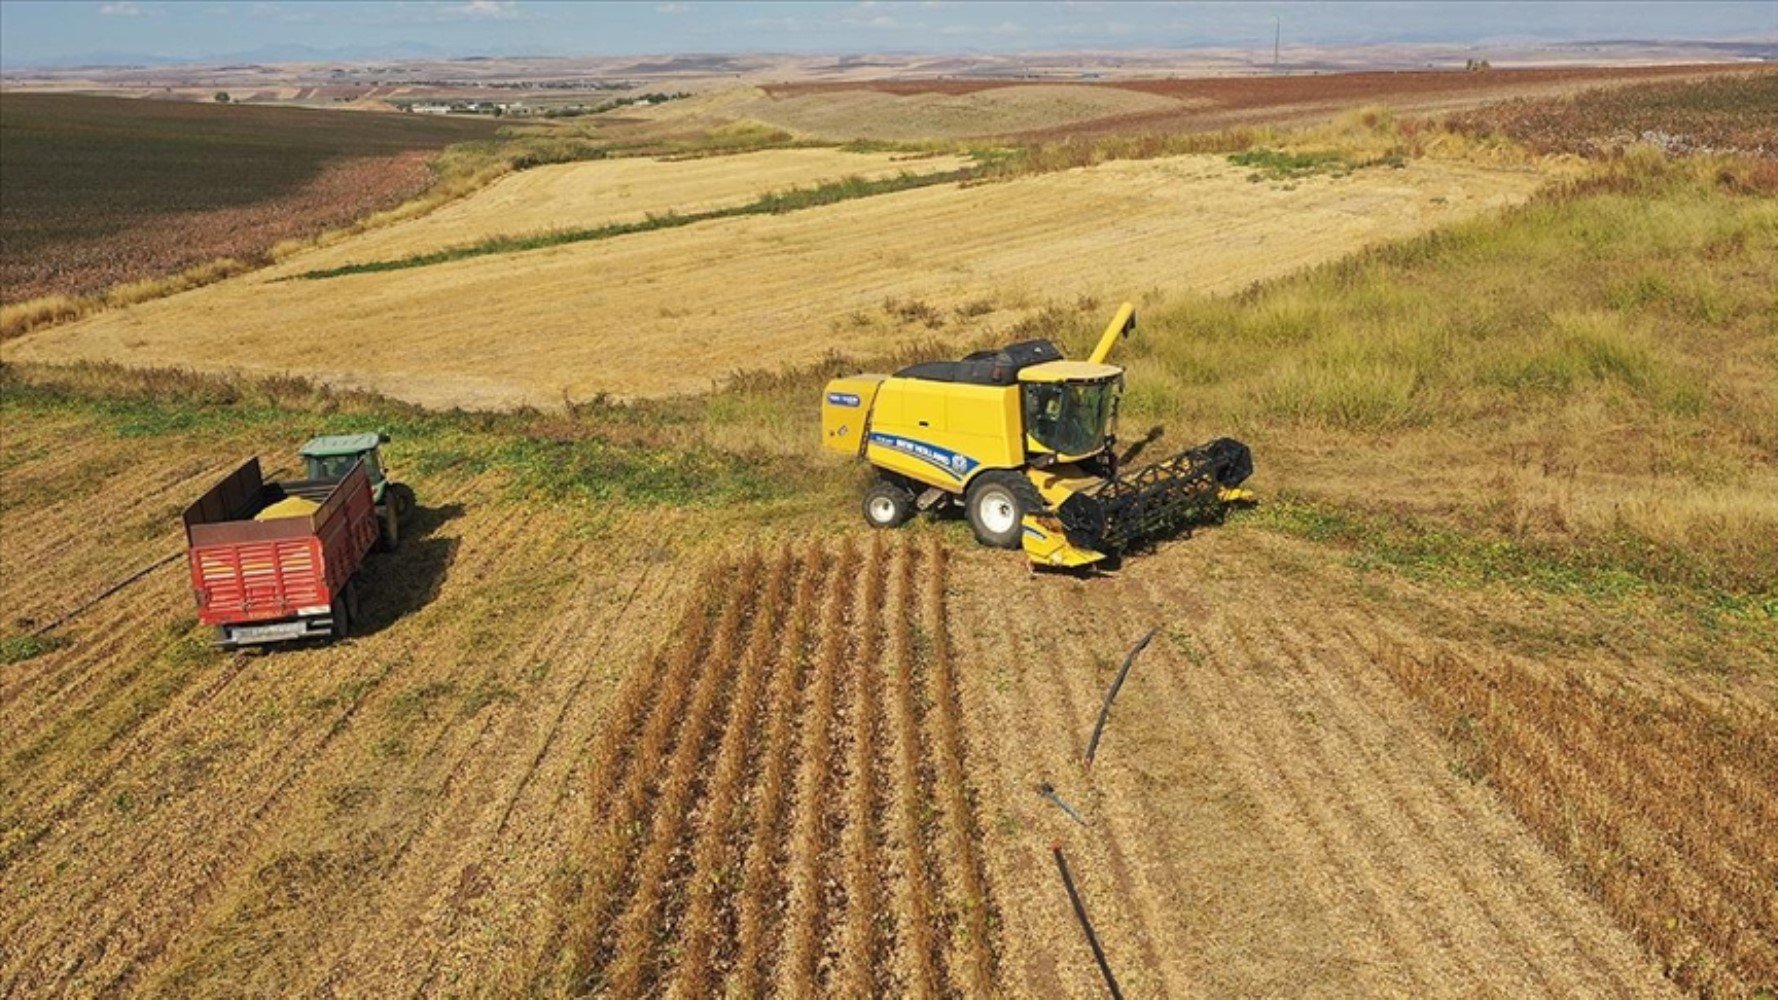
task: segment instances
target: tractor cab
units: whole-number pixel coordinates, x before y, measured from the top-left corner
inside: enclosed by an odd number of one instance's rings
[[[378,545],[385,550],[393,550],[399,542],[403,525],[418,505],[414,491],[404,483],[390,481],[381,459],[380,447],[391,439],[385,432],[315,437],[304,444],[299,452],[305,463],[307,478],[311,480],[337,480],[343,478],[355,464],[362,463],[370,481],[374,503],[383,529]]]
[[[343,478],[355,463],[362,461],[372,486],[374,500],[379,505],[383,504],[387,479],[381,467],[379,446],[389,441],[388,435],[381,433],[362,433],[358,434],[322,436],[314,438],[303,445],[299,453],[306,463],[306,478],[313,480],[337,480]]]

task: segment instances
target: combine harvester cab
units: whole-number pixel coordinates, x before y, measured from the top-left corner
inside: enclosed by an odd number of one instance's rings
[[[1087,360],[1068,360],[1047,340],[1025,341],[958,360],[919,363],[891,375],[865,374],[832,380],[825,388],[822,410],[823,445],[830,450],[866,459],[878,473],[864,500],[865,520],[881,529],[899,526],[918,512],[960,503],[979,542],[996,547],[1022,548],[1035,565],[1063,568],[1091,566],[1197,521],[1215,519],[1226,505],[1251,499],[1239,486],[1252,472],[1251,452],[1237,440],[1221,438],[1121,477],[1114,449],[1117,408],[1124,388],[1124,371],[1105,362],[1115,344],[1135,328],[1134,306],[1125,303]]]

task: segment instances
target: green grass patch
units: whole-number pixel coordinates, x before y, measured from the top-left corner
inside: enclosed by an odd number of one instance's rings
[[[1404,167],[1406,161],[1401,155],[1390,155],[1360,161],[1346,152],[1336,150],[1292,151],[1259,147],[1233,153],[1228,156],[1230,164],[1254,169],[1248,179],[1255,182],[1266,180],[1289,180],[1320,175],[1345,176],[1356,170],[1375,166]]]
[[[1517,541],[1483,533],[1468,532],[1431,520],[1396,512],[1368,512],[1321,500],[1285,494],[1234,516],[1241,522],[1304,540],[1346,548],[1353,553],[1351,564],[1360,569],[1387,567],[1420,579],[1466,588],[1497,583],[1554,594],[1610,601],[1639,596],[1687,596],[1716,615],[1747,620],[1778,620],[1778,590],[1735,591],[1718,587],[1681,553],[1649,551],[1639,538],[1624,537],[1614,544],[1590,547]]]
[[[14,635],[0,639],[0,664],[11,665],[32,659],[69,644],[69,640],[61,637],[36,635]]]
[[[640,221],[491,238],[480,242],[396,259],[353,264],[304,272],[285,280],[318,280],[351,275],[409,269],[483,256],[512,253],[601,240],[727,218],[787,213],[861,198],[968,180],[979,175],[980,167],[972,166],[956,170],[924,174],[905,173],[875,180],[852,177],[808,187],[768,193],[749,203],[701,212],[652,214]]]
[[[780,500],[796,494],[798,480],[807,478],[790,456],[718,449],[701,440],[700,404],[675,401],[629,404],[594,402],[575,405],[569,414],[436,412],[369,394],[331,391],[299,379],[234,380],[177,371],[137,371],[102,365],[51,370],[32,380],[21,379],[13,368],[0,370],[0,419],[22,419],[46,411],[88,416],[117,437],[143,439],[146,447],[161,437],[207,435],[220,441],[273,440],[288,442],[288,453],[266,456],[271,468],[293,461],[295,448],[310,436],[378,429],[391,433],[390,464],[396,477],[453,471],[471,474],[506,471],[514,498],[595,504],[617,502],[638,506],[707,506]]]

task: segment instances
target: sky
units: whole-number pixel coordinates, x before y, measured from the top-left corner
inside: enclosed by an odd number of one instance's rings
[[[986,53],[1269,45],[1276,17],[1287,45],[1413,42],[1657,40],[1778,41],[1778,0],[1551,2],[1472,0],[1437,2],[1086,2],[1082,0],[1039,2],[733,2],[646,0],[620,3],[513,0],[211,2],[207,0],[0,0],[0,67],[153,59],[202,61],[242,55],[262,60],[420,55],[630,55],[726,52],[854,54],[876,52]]]

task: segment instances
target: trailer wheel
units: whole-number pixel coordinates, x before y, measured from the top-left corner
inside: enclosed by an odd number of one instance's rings
[[[896,483],[879,479],[866,493],[863,500],[863,510],[866,521],[874,528],[885,529],[896,528],[907,522],[915,513],[915,498],[910,491]]]
[[[348,637],[351,628],[352,610],[355,604],[355,596],[352,592],[354,587],[354,581],[349,581],[335,596],[330,609],[331,621],[330,638],[334,641],[340,641]]]
[[[991,547],[1013,549],[1020,547],[1023,531],[1022,521],[1025,515],[1043,509],[1042,499],[1028,478],[1016,471],[995,470],[982,473],[969,486],[965,500],[966,514],[978,542]]]

